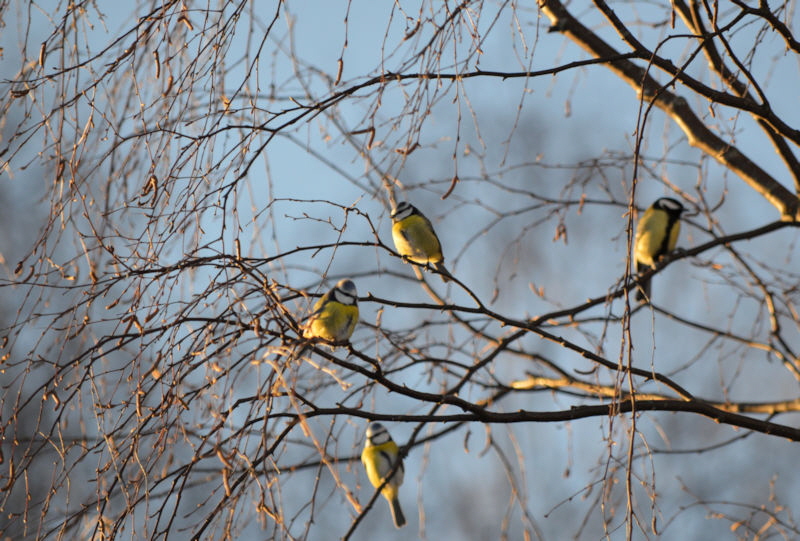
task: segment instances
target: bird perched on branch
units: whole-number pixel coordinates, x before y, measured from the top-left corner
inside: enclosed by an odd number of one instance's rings
[[[365,446],[361,456],[369,480],[375,488],[379,487],[387,476],[395,469],[394,473],[384,486],[382,493],[389,503],[395,527],[400,528],[406,524],[406,520],[403,514],[398,497],[398,490],[404,480],[404,469],[397,444],[393,441],[387,429],[381,423],[373,422],[367,427]]]
[[[357,302],[357,288],[351,279],[343,279],[318,300],[310,317],[303,330],[304,337],[310,339],[320,339],[335,343],[347,342],[352,334],[358,321],[359,313]]]
[[[655,269],[660,258],[670,253],[675,249],[680,230],[680,216],[685,209],[679,201],[666,197],[658,198],[645,212],[638,223],[635,241],[634,258],[636,272],[641,273],[650,268]],[[640,282],[637,294],[637,300],[644,302],[650,302],[651,290],[650,278]]]
[[[391,214],[392,224],[392,235],[395,246],[400,255],[411,261],[422,264],[430,264],[441,274],[444,281],[448,281],[451,275],[444,266],[444,259],[439,239],[435,232],[431,223],[417,208],[406,202],[400,202]]]

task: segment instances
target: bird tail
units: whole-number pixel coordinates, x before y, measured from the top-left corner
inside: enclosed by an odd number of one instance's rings
[[[395,527],[399,529],[403,527],[406,523],[406,519],[402,511],[399,500],[397,496],[396,496],[390,500],[389,500],[391,512]]]
[[[650,300],[650,290],[651,292],[650,283],[650,279],[647,280],[640,283],[637,291],[636,300],[642,303],[649,304]]]
[[[439,272],[442,279],[445,283],[450,281],[453,278],[451,273],[447,270],[442,262],[436,262],[438,263],[433,263],[433,267]]]
[[[642,303],[650,304],[651,294],[651,277],[640,281],[637,290],[636,300]],[[643,272],[650,269],[650,267],[646,265],[637,264],[637,273],[641,274]]]

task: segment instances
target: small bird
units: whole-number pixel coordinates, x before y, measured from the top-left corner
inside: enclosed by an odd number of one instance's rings
[[[357,288],[351,279],[344,279],[317,301],[310,317],[304,328],[303,337],[310,339],[320,339],[335,343],[347,342],[352,334],[358,321],[359,313],[357,302]]]
[[[403,514],[398,497],[398,490],[404,479],[404,470],[402,460],[399,455],[399,449],[397,445],[392,439],[387,429],[381,423],[373,422],[367,427],[365,445],[361,458],[367,473],[370,482],[376,488],[382,484],[386,476],[394,469],[395,465],[399,461],[396,471],[382,489],[382,495],[386,498],[390,505],[391,512],[395,527],[400,528],[406,524],[406,520]]]
[[[641,273],[650,268],[656,268],[659,259],[673,251],[676,245],[680,230],[680,216],[685,209],[679,201],[667,197],[663,197],[656,200],[644,213],[638,223],[635,241],[634,260],[637,273]],[[640,282],[637,294],[637,300],[644,302],[650,302],[651,289],[650,278]]]
[[[439,239],[436,234],[431,223],[417,208],[406,202],[400,202],[391,214],[392,224],[392,235],[395,246],[400,255],[407,259],[420,264],[431,264],[436,270],[440,272],[444,281],[448,281],[450,274],[444,266],[444,259]]]

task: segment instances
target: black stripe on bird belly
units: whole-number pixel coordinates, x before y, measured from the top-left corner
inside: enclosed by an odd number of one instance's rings
[[[670,239],[672,235],[672,231],[675,225],[676,220],[673,216],[668,216],[667,221],[664,237],[658,249],[654,255],[653,260],[654,264],[658,262],[659,259],[668,254],[669,250],[669,245]]]

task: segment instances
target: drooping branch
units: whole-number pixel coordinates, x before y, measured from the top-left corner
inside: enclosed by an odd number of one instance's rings
[[[616,60],[607,64],[609,68],[637,91],[643,100],[650,101],[668,115],[686,134],[689,144],[698,148],[738,175],[751,187],[771,203],[780,213],[782,219],[792,221],[798,219],[798,200],[795,195],[733,145],[716,135],[692,110],[685,98],[670,91],[654,79],[647,70],[628,60]],[[593,56],[604,58],[619,56],[619,52],[578,20],[558,0],[540,0],[539,5],[543,12],[551,21],[553,30],[563,34]]]
[[[728,67],[711,39],[704,37],[703,42],[703,50],[711,68],[719,75],[721,80],[738,96],[756,101],[747,89],[749,83],[758,90],[763,103],[766,100],[757,83],[752,77],[748,77],[748,84],[739,79],[734,71]],[[793,176],[796,192],[800,194],[800,163],[787,142],[767,121],[760,117],[754,115],[754,119],[771,140],[776,150]],[[675,0],[672,4],[688,28],[697,35],[708,36],[697,1],[693,1],[691,8],[682,0]],[[733,56],[730,47],[714,22],[714,29],[723,43],[729,55]],[[744,74],[748,72],[737,61],[737,65]]]

